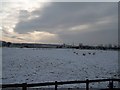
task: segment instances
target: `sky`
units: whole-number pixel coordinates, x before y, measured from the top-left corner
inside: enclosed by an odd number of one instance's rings
[[[10,2],[10,0],[7,0],[7,2],[0,2],[1,9],[0,10],[0,21],[1,21],[0,26],[0,31],[1,35],[0,36],[4,41],[17,42],[19,43],[24,42],[29,43],[33,42],[38,43],[55,43],[78,44],[80,43],[92,45],[103,44],[117,44],[118,42],[118,3],[116,2],[54,2],[51,0],[46,0],[42,1],[38,0],[33,1],[29,0],[24,0],[26,1],[21,2],[18,0],[18,2]]]

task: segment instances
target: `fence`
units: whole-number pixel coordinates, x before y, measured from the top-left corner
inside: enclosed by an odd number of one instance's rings
[[[58,85],[69,84],[74,84],[85,83],[86,85],[86,90],[89,90],[89,84],[95,82],[104,82],[109,81],[109,89],[112,90],[113,90],[114,87],[112,86],[114,86],[113,83],[113,82],[118,81],[116,82],[120,82],[120,79],[103,79],[91,80],[87,80],[89,79],[82,81],[68,81],[56,82],[58,81],[52,82],[40,83],[26,84],[28,83],[18,84],[3,84],[1,85],[3,89],[4,88],[17,87],[22,87],[22,90],[27,90],[27,87],[31,87],[44,86],[49,86],[54,85],[55,86],[55,90],[58,90]]]

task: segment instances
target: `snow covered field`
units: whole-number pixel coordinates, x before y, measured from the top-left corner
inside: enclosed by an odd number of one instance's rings
[[[94,50],[90,50],[62,49],[36,49],[30,48],[32,49],[24,48],[3,48],[2,51],[2,61],[3,59],[2,66],[3,71],[2,75],[3,75],[1,79],[3,80],[3,83],[25,83],[23,82],[32,83],[42,82],[51,81],[57,81],[84,80],[88,78],[89,79],[107,78],[116,77],[117,79],[118,61],[118,52],[116,51],[110,51]],[[72,85],[75,87],[77,87],[77,85]],[[95,86],[95,84],[92,84],[92,86]]]

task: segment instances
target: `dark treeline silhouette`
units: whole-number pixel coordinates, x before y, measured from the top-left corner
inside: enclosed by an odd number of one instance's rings
[[[26,48],[64,48],[65,50],[65,48],[80,49],[88,49],[97,50],[95,49],[102,50],[120,50],[120,45],[112,45],[110,44],[106,46],[104,45],[95,45],[97,46],[85,45],[81,44],[77,45],[73,45],[61,44],[62,45],[58,44],[44,44],[30,43],[14,43],[2,41],[0,41],[0,46],[3,47],[11,47]]]

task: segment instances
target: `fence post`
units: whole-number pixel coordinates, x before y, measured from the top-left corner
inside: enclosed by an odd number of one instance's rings
[[[109,89],[112,90],[113,88],[113,80],[109,81]]]
[[[55,90],[57,90],[57,81],[55,81]]]
[[[27,83],[23,83],[23,85],[22,90],[27,90]]]
[[[89,80],[87,78],[86,83],[86,90],[89,90]]]

